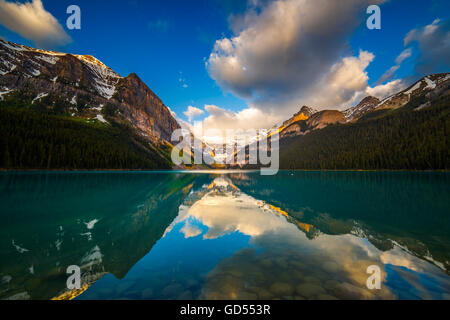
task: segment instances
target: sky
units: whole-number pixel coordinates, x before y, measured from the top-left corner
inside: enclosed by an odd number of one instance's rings
[[[78,54],[91,54],[124,77],[134,72],[153,90],[176,115],[178,120],[195,131],[201,128],[248,129],[268,128],[287,119],[305,104],[318,109],[345,109],[356,104],[368,95],[383,98],[402,89],[426,74],[450,71],[450,2],[446,0],[217,0],[132,0],[125,1],[43,0],[11,1],[0,0],[0,37],[29,46]],[[81,30],[69,30],[66,24],[68,5],[78,5],[81,10]],[[381,30],[369,30],[365,24],[370,15],[366,12],[368,5],[378,5],[381,10]]]

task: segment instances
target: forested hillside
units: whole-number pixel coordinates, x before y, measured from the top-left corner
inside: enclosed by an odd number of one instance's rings
[[[71,118],[63,115],[38,111],[34,109],[11,107],[3,105],[0,109],[0,148],[1,152],[0,161],[0,168],[5,169],[169,169],[171,165],[170,161],[160,150],[156,150],[145,140],[137,135],[131,126],[114,122],[108,123]]]
[[[407,170],[450,169],[450,159],[448,139],[450,135],[450,100],[448,96],[444,96],[433,101],[430,106],[420,108],[423,102],[420,98],[413,100],[403,107],[395,110],[382,110],[369,113],[355,123],[333,125],[304,135],[291,138],[282,139],[280,143],[280,165],[282,169],[382,169]]]

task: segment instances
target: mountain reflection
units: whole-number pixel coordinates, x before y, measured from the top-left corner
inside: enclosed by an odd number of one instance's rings
[[[0,298],[129,299],[450,299],[449,257],[448,182],[449,176],[445,174],[279,172],[277,176],[261,176],[257,173],[221,174],[157,173],[0,174],[2,216],[3,221],[0,246],[2,283],[0,289]],[[66,267],[73,264],[82,266],[84,287],[77,291],[66,291]],[[366,286],[367,266],[378,265],[381,271],[382,290],[369,290]]]
[[[190,207],[182,206],[178,217],[171,226],[184,223],[180,231],[185,237],[200,236],[204,239],[212,239],[238,232],[250,237],[250,247],[237,252],[230,258],[224,259],[208,276],[200,298],[210,299],[260,299],[277,298],[300,299],[393,299],[398,296],[389,289],[388,273],[396,272],[396,276],[401,276],[410,286],[418,292],[416,298],[443,298],[438,294],[423,289],[417,274],[424,273],[433,277],[442,284],[432,289],[442,290],[449,285],[447,276],[431,264],[416,257],[395,243],[390,250],[382,251],[365,239],[357,236],[362,232],[354,222],[348,230],[350,234],[336,236],[323,234],[314,226],[294,219],[281,209],[243,193],[228,178],[222,177],[216,179],[200,193],[202,197],[193,203]],[[366,289],[367,269],[369,265],[379,265],[382,269],[383,280],[387,285],[376,291]],[[192,221],[207,226],[207,230],[202,234]],[[241,175],[240,180],[249,181]],[[313,238],[314,242],[307,239]]]
[[[76,297],[77,293],[66,293],[66,268],[71,265],[81,266],[84,289],[107,273],[113,274],[118,278],[123,278],[130,268],[146,254],[163,234],[165,229],[177,215],[179,206],[192,187],[194,178],[190,175],[98,173],[70,174],[49,173],[47,174],[17,174],[0,176],[1,202],[3,220],[0,245],[1,251],[1,264],[0,275],[2,279],[0,297],[18,299],[24,298],[41,299],[50,299],[64,293],[63,297]]]
[[[303,172],[285,173],[280,175],[255,179],[252,175],[230,175],[231,179],[242,191],[259,199],[270,201],[273,205],[281,206],[294,218],[313,225],[323,233],[334,235],[353,233],[369,240],[374,246],[383,251],[391,249],[396,245],[406,248],[413,254],[435,264],[448,273],[450,269],[450,220],[448,203],[450,179],[450,174],[430,173],[366,172]]]

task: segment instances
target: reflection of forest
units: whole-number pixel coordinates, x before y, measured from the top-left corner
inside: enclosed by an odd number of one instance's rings
[[[149,252],[157,241],[177,224],[185,223],[180,230],[186,238],[200,235],[202,231],[189,223],[188,217],[192,217],[207,227],[203,239],[214,239],[236,232],[250,236],[252,244],[265,249],[257,253],[248,248],[222,261],[209,276],[200,298],[315,298],[394,298],[388,290],[375,297],[360,289],[360,283],[366,276],[364,267],[374,261],[404,267],[412,272],[436,272],[429,261],[448,272],[450,223],[446,214],[448,175],[393,173],[281,172],[276,176],[263,176],[251,173],[230,174],[225,176],[184,174],[102,173],[4,175],[0,181],[3,222],[0,235],[0,251],[2,263],[0,274],[0,297],[47,299],[53,298],[70,299],[80,294],[105,274],[110,273],[119,279],[123,279],[130,269]],[[73,264],[82,266],[84,288],[73,292],[66,291],[66,267]],[[410,283],[417,287],[416,276],[397,270]],[[347,279],[339,284],[329,276],[330,272],[338,279]],[[361,254],[361,250],[371,253],[371,258]],[[289,287],[289,279],[298,284]],[[349,257],[344,262],[340,256]]]
[[[27,251],[20,253],[11,246],[1,251],[9,253],[1,259],[10,263],[2,263],[1,275],[3,276],[0,293],[2,297],[48,299],[57,296],[61,298],[73,298],[84,291],[91,284],[107,273],[113,273],[118,279],[123,278],[131,267],[150,251],[152,247],[177,215],[179,206],[192,188],[195,179],[194,175],[170,174],[154,175],[118,174],[52,175],[39,175],[25,177],[32,198],[40,198],[43,204],[51,198],[57,202],[49,203],[43,218],[34,224],[24,224],[19,221],[10,223],[16,228],[2,234],[2,238],[23,239],[18,241]],[[76,264],[82,268],[83,289],[73,292],[65,292],[67,266]],[[20,206],[15,209],[19,215],[39,207],[31,202],[27,208]],[[25,182],[21,178],[13,177],[7,183],[18,185]],[[93,215],[98,222],[93,224],[92,229],[88,229],[86,221],[91,222]],[[28,270],[33,265],[33,274]],[[25,236],[33,233],[32,237]]]
[[[257,177],[252,174],[230,175],[233,183],[246,193],[256,198],[269,202],[273,205],[281,208],[298,221],[312,225],[321,232],[332,235],[353,233],[367,238],[379,249],[384,251],[392,249],[394,241],[407,249],[417,256],[434,263],[449,273],[450,269],[450,218],[447,213],[448,209],[448,187],[450,180],[450,175],[437,173],[349,172],[280,172],[277,176]]]

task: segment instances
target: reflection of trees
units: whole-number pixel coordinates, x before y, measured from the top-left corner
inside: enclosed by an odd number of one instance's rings
[[[11,206],[10,214],[16,216],[17,220],[5,224],[9,226],[8,230],[2,230],[1,243],[11,243],[11,239],[18,241],[29,251],[20,254],[11,247],[1,247],[2,260],[10,263],[2,263],[0,274],[12,277],[8,284],[2,284],[0,288],[1,296],[6,297],[25,291],[34,299],[46,299],[54,297],[64,290],[67,277],[66,267],[73,264],[82,266],[83,276],[87,285],[107,273],[112,273],[119,278],[124,277],[130,268],[149,251],[177,215],[179,206],[192,188],[195,176],[182,174],[88,173],[86,174],[35,174],[18,178],[13,176],[7,183],[17,185],[18,190],[25,188],[30,196],[30,201]],[[92,230],[87,230],[85,223],[95,218],[99,221]],[[27,269],[33,264],[34,275]],[[40,216],[40,220],[36,221],[35,216]]]
[[[328,234],[341,234],[354,233],[364,230],[370,241],[381,250],[392,249],[392,240],[408,248],[418,256],[423,258],[430,255],[436,260],[442,262],[447,270],[450,270],[449,260],[450,244],[450,218],[447,213],[448,209],[448,187],[450,175],[429,173],[357,172],[294,172],[281,172],[275,176],[260,177],[258,173],[248,174],[246,178],[239,176],[231,175],[233,182],[244,192],[254,197],[271,203],[282,208],[293,218],[299,221],[313,225],[322,232]]]

